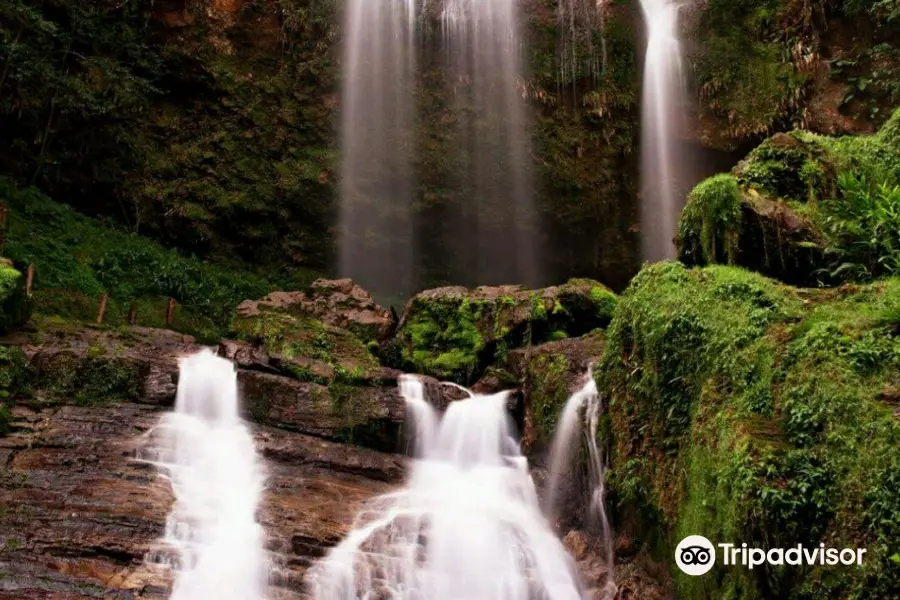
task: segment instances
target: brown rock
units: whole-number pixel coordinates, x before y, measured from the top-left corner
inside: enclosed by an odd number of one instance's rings
[[[133,458],[146,441],[145,435],[156,423],[161,413],[156,407],[133,404],[116,404],[99,407],[69,406],[33,411],[17,407],[14,416],[23,426],[0,442],[5,459],[0,475],[0,596],[1,600],[168,598],[173,574],[164,566],[143,563],[147,552],[161,549],[159,542],[173,498],[170,487],[154,468]],[[278,577],[272,583],[271,598],[303,598],[303,577],[308,565],[344,537],[363,501],[386,491],[403,476],[403,458],[260,426],[253,433],[267,470],[267,486],[258,516],[266,531],[267,546]]]
[[[589,549],[589,544],[587,536],[584,532],[577,530],[571,530],[563,539],[563,544],[569,553],[577,560],[581,560],[585,558]]]
[[[258,315],[261,310],[274,310],[295,314],[312,316],[330,325],[349,330],[364,341],[383,341],[391,335],[394,323],[390,313],[375,302],[371,295],[349,279],[331,280],[320,279],[314,282],[308,292],[273,292],[259,300],[246,300],[238,306],[238,315],[245,318]]]

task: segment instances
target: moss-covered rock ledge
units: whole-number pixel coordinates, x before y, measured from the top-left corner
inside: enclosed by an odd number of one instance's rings
[[[823,544],[839,547],[866,547],[864,566],[764,567],[753,571],[717,566],[710,577],[688,577],[672,569],[680,597],[694,600],[727,598],[844,599],[895,598],[900,586],[900,316],[900,277],[868,285],[816,291],[798,290],[736,268],[720,266],[689,270],[679,263],[661,263],[643,269],[623,295],[609,330],[598,381],[610,398],[609,409],[613,439],[611,488],[617,501],[619,528],[630,529],[669,556],[675,543],[688,534],[702,534],[714,542],[735,542],[765,548]]]
[[[600,283],[589,279],[572,279],[565,284],[537,290],[528,290],[520,286],[481,287],[471,290],[461,287],[447,287],[424,291],[412,298],[407,305],[396,335],[396,348],[400,364],[409,370],[463,383],[472,383],[491,364],[504,363],[510,350],[551,340],[579,336],[607,325],[611,319],[617,300],[615,295]]]
[[[899,109],[875,136],[826,137],[803,131],[775,134],[750,153],[730,174],[717,175],[698,184],[690,195],[681,218],[677,240],[680,260],[689,265],[724,264],[739,265],[793,284],[806,285],[868,279],[900,271],[900,113]]]

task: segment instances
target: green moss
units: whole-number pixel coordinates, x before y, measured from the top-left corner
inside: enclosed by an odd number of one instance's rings
[[[734,264],[736,255],[738,236],[741,224],[740,191],[736,177],[729,174],[721,174],[705,180],[696,186],[690,195],[681,217],[677,242],[683,259],[693,264],[723,263]]]
[[[46,400],[68,402],[85,405],[123,401],[137,401],[142,395],[145,372],[143,366],[136,361],[121,357],[87,354],[81,357],[69,351],[62,351],[40,359],[36,371],[35,387],[40,390],[40,396]]]
[[[738,264],[765,272],[786,281],[806,285],[822,282],[859,281],[900,271],[900,243],[894,233],[900,225],[900,145],[892,142],[900,115],[899,109],[877,135],[830,137],[799,131],[772,136],[754,150],[729,174],[717,175],[698,184],[690,195],[679,224],[679,258],[689,265]],[[741,217],[748,212],[760,218]]]
[[[432,299],[416,298],[413,302],[411,317],[399,335],[404,344],[403,357],[419,371],[432,374],[438,377],[467,382],[479,367],[479,353],[485,348],[485,340],[477,325],[484,317],[485,304],[464,298]]]
[[[0,333],[6,332],[23,323],[27,320],[31,306],[25,292],[25,281],[23,275],[6,259],[0,259]]]
[[[568,367],[568,360],[563,354],[541,354],[529,363],[527,369],[527,375],[531,384],[530,403],[530,412],[532,416],[536,439],[547,444],[552,439],[556,424],[569,395],[566,374]]]
[[[12,417],[10,410],[5,403],[0,403],[0,437],[7,435],[9,433]]]
[[[613,480],[628,502],[641,501],[635,509],[660,523],[659,533],[671,546],[686,534],[701,534],[713,540],[743,542],[765,548],[825,544],[869,548],[863,568],[817,567],[796,574],[768,567],[752,578],[747,571],[717,567],[714,577],[692,578],[673,571],[678,595],[691,598],[806,598],[803,593],[825,577],[834,597],[857,599],[880,597],[898,584],[898,573],[888,559],[895,551],[900,512],[900,497],[889,490],[897,483],[888,470],[897,468],[900,426],[887,399],[899,383],[900,340],[886,320],[895,319],[900,301],[900,279],[838,292],[802,293],[757,275],[725,266],[689,271],[676,262],[645,267],[622,297],[607,338],[607,348],[597,376],[601,387],[613,395],[609,410],[614,433]]]
[[[328,371],[333,371],[335,378],[342,381],[357,383],[366,379],[371,372],[377,368],[377,362],[361,341],[349,331],[330,326],[314,318],[264,309],[259,315],[235,318],[231,331],[237,338],[262,345],[268,353],[282,356],[286,359],[300,358],[323,363]],[[318,382],[324,379],[322,375],[314,372],[312,367],[294,363],[287,368],[300,380]]]

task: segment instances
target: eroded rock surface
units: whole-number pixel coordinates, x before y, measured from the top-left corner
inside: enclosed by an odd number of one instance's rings
[[[173,496],[169,486],[153,467],[135,458],[162,413],[157,407],[126,403],[99,407],[64,406],[37,410],[14,408],[14,433],[0,440],[0,460],[4,467],[0,479],[0,596],[3,600],[43,598],[167,598],[172,575],[166,567],[144,563],[145,554],[158,548]],[[265,427],[254,427],[254,435],[267,471],[267,485],[260,512],[272,564],[276,572],[277,598],[300,597],[305,569],[346,534],[361,503],[373,495],[385,492],[403,477],[403,458]]]

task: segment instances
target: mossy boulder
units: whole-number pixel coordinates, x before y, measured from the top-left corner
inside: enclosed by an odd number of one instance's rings
[[[249,316],[238,316],[232,325],[233,333],[237,338],[258,346],[279,363],[282,369],[290,369],[296,379],[324,383],[335,378],[347,381],[368,380],[379,370],[378,362],[358,337],[349,331],[330,325],[312,317],[286,313],[278,310],[263,309]]]
[[[900,262],[900,243],[893,232],[900,224],[900,200],[900,144],[893,143],[900,118],[899,109],[877,135],[830,137],[800,131],[773,135],[754,150],[728,174],[717,175],[698,184],[689,196],[680,221],[677,242],[679,259],[689,265],[726,264],[742,266],[793,284],[812,285],[818,282],[832,283],[850,279],[864,279],[895,271]]]
[[[753,571],[715,566],[715,573],[700,579],[672,570],[680,598],[889,598],[900,586],[900,571],[895,561],[900,537],[900,496],[896,493],[900,468],[900,422],[895,415],[900,369],[900,278],[864,286],[848,286],[835,290],[797,290],[741,269],[720,266],[689,270],[679,263],[662,263],[644,268],[623,295],[607,336],[603,360],[596,372],[600,389],[609,395],[612,438],[611,488],[617,503],[618,523],[669,556],[676,543],[687,534],[701,534],[716,542],[737,542],[766,549],[804,544],[868,549],[863,566],[814,566],[791,570],[766,565]]]
[[[365,342],[378,342],[386,340],[391,334],[395,324],[390,312],[378,305],[369,293],[349,279],[327,280],[318,278],[306,292],[273,292],[259,300],[247,300],[238,306],[238,315],[242,317],[250,317],[258,315],[262,310],[273,310],[299,316],[312,317],[332,326],[348,330]]]
[[[0,334],[11,330],[28,320],[30,312],[30,303],[25,290],[25,278],[21,272],[17,270],[9,259],[0,258]]]
[[[585,383],[588,370],[593,363],[601,358],[604,345],[604,335],[600,329],[580,337],[569,338],[511,351],[506,365],[508,372],[514,376],[524,395],[525,411],[525,428],[522,442],[523,450],[526,454],[537,456],[548,450],[556,428],[557,421],[568,398]]]
[[[761,194],[755,189],[741,187],[736,176],[729,174],[721,174],[701,182],[692,192],[682,214],[676,239],[680,260],[689,266],[713,264],[739,265],[792,284],[801,285],[814,285],[821,277],[821,272],[826,265],[824,236],[813,220],[806,214],[787,203]]]
[[[424,291],[413,297],[408,303],[398,328],[397,339],[404,363],[411,369],[436,377],[470,384],[492,363],[505,361],[509,350],[562,337],[577,336],[608,325],[616,304],[616,296],[599,282],[586,279],[573,279],[563,285],[530,291],[520,286],[484,286],[471,290],[461,287],[447,287]]]

